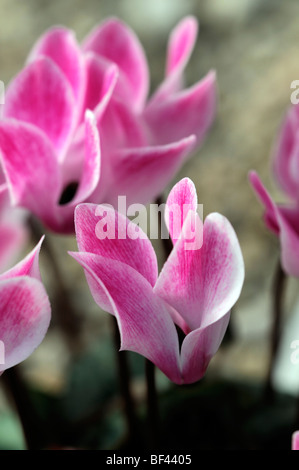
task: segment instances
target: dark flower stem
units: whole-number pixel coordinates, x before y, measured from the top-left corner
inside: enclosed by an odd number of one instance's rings
[[[158,449],[160,441],[159,428],[160,430],[159,422],[159,418],[158,399],[156,386],[155,373],[155,368],[154,364],[150,361],[146,359],[145,366],[145,370],[147,386],[147,414],[148,436],[148,443],[150,449]]]
[[[57,312],[55,319],[64,334],[71,351],[76,351],[80,343],[81,320],[77,313],[73,308],[67,286],[65,284],[55,252],[51,244],[51,240],[46,238],[44,244],[44,252],[47,257],[52,270],[55,281],[55,304]],[[113,338],[115,345],[117,356],[120,391],[124,405],[124,411],[127,423],[129,438],[130,442],[133,442],[137,435],[137,420],[136,416],[133,396],[131,391],[130,374],[127,354],[125,351],[119,352],[120,338],[117,322],[112,316]],[[39,241],[43,233],[37,219],[31,218],[29,222],[34,242]]]
[[[272,328],[270,340],[270,357],[268,371],[266,379],[265,390],[265,398],[269,400],[273,399],[274,391],[272,381],[272,376],[279,345],[281,333],[282,320],[283,314],[283,304],[287,278],[281,266],[280,259],[279,261],[276,270],[274,278],[273,289],[273,305]]]
[[[162,245],[164,253],[164,260],[166,261],[170,254],[173,248],[173,244],[171,239],[170,236],[168,238],[162,237],[161,238]],[[163,233],[167,234],[167,230],[165,226],[165,221],[162,213],[160,213],[159,222],[158,220],[159,226],[158,233],[163,234]],[[156,200],[156,204],[159,206],[163,204],[163,200],[162,196],[159,196]]]
[[[80,342],[81,320],[74,308],[72,304],[67,286],[65,284],[57,258],[55,251],[52,246],[51,241],[47,235],[43,244],[43,251],[48,260],[47,265],[52,270],[53,278],[55,282],[55,289],[54,298],[50,300],[52,305],[53,319],[56,321],[64,335],[67,342],[71,350],[77,351]],[[32,216],[29,220],[29,225],[34,243],[37,243],[40,239],[44,232],[38,221]]]
[[[156,369],[154,364],[146,358],[145,365],[145,372],[147,388],[147,414],[148,436],[148,442],[151,449],[158,449],[160,440],[160,422],[159,415],[158,398],[155,375]],[[164,258],[165,262],[173,249],[173,245],[170,237],[166,238],[161,235],[167,233],[163,216],[163,211],[158,213],[160,214],[158,223],[159,233],[161,237],[162,246],[163,248]],[[159,206],[163,204],[163,198],[161,194],[156,200],[155,203]]]
[[[42,424],[34,406],[24,380],[19,366],[14,367],[6,370],[1,377],[1,383],[3,383],[9,401],[11,401],[17,412],[21,423],[25,440],[26,446],[28,450],[38,450],[45,445],[49,437],[45,428]]]
[[[140,437],[138,430],[138,420],[136,414],[135,403],[131,389],[130,374],[129,366],[128,355],[126,351],[119,351],[120,343],[120,335],[118,325],[115,317],[111,315],[113,332],[116,354],[117,363],[118,367],[118,374],[121,397],[122,397],[129,439],[129,442],[132,444],[138,442]]]

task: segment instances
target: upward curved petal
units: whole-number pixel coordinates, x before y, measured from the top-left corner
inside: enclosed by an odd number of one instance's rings
[[[131,267],[117,260],[108,259],[101,256],[88,253],[70,253],[94,279],[94,292],[96,292],[96,283],[100,289],[104,290],[118,323],[121,337],[121,350],[130,350],[142,355],[151,361],[171,380],[176,383],[181,383],[179,345],[177,333],[166,304],[153,293],[152,287],[144,277]]]
[[[0,282],[0,337],[5,349],[5,359],[4,364],[0,364],[0,372],[12,367],[28,358],[42,341],[44,338],[49,326],[51,315],[51,310],[47,294],[42,283],[34,278],[26,276],[2,280]]]
[[[165,218],[166,226],[167,226],[174,245],[180,236],[184,223],[190,210],[194,215],[197,211],[197,195],[194,183],[188,178],[182,178],[171,190],[166,201]]]
[[[279,237],[281,252],[281,264],[286,273],[292,276],[299,277],[299,210],[298,206],[293,204],[288,206],[279,205],[274,202],[265,188],[257,174],[254,171],[249,174],[250,181],[257,196],[264,207],[264,220],[266,225],[273,233]]]
[[[0,255],[0,272],[2,272],[10,266],[15,260],[20,250],[24,248],[24,246],[28,239],[28,234],[24,225],[24,228],[20,225],[5,223],[6,224],[0,223],[0,248],[1,246]]]
[[[82,47],[84,52],[91,51],[109,60],[117,65],[120,71],[120,77],[116,87],[117,93],[126,101],[131,103],[135,110],[142,110],[148,92],[149,82],[149,76],[147,62],[143,49],[135,33],[125,24],[117,18],[110,18],[94,29],[84,41]]]
[[[83,112],[87,109],[91,110],[95,112],[99,121],[101,118],[108,104],[117,82],[119,73],[116,64],[112,63],[104,58],[94,53],[90,52],[84,55],[84,60],[86,71],[86,78],[87,82],[86,87],[86,92],[84,97]]]
[[[44,239],[44,235],[38,243],[26,257],[12,268],[0,275],[0,281],[6,279],[10,279],[16,277],[25,276],[29,276],[38,280],[41,281],[41,276],[39,266],[39,256],[41,248]]]
[[[238,299],[244,282],[244,263],[238,240],[232,227],[226,218],[216,213],[207,216],[203,225],[198,216],[195,220],[196,224],[193,232],[194,217],[188,216],[184,224],[182,236],[176,243],[158,278],[154,291],[179,312],[191,330],[205,327],[226,315]],[[202,231],[202,247],[194,242],[188,247],[187,241],[199,240]]]
[[[115,160],[115,170],[113,186],[107,196],[108,201],[115,205],[117,195],[122,194],[126,195],[128,204],[132,204],[136,203],[147,204],[160,195],[166,186],[180,169],[191,151],[193,150],[195,143],[194,135],[167,145],[160,145],[149,147],[126,149],[117,153]]]
[[[283,122],[273,149],[272,160],[273,173],[277,183],[284,192],[293,200],[298,200],[299,196],[298,191],[298,179],[294,178],[294,173],[293,168],[296,163],[298,152],[298,129],[299,123],[296,107],[291,107],[287,113]],[[297,154],[294,157],[294,152]]]
[[[41,56],[45,56],[51,59],[62,71],[72,87],[77,106],[81,101],[85,86],[84,70],[81,52],[74,33],[72,30],[62,26],[55,26],[46,31],[39,39],[34,46],[28,58],[27,63],[30,63],[36,60]]]
[[[185,68],[191,54],[196,41],[197,36],[198,32],[198,23],[196,18],[192,16],[187,16],[180,21],[170,34],[167,54],[166,75],[173,73],[179,69],[181,71]]]
[[[191,87],[169,96],[164,99],[157,100],[149,103],[144,112],[144,119],[148,126],[153,143],[158,144],[166,144],[193,135],[197,136],[197,146],[200,146],[206,134],[213,122],[215,114],[217,98],[215,72],[210,72],[206,77]]]
[[[59,156],[63,157],[65,149],[68,144],[74,125],[75,103],[71,88],[63,73],[53,61],[46,57],[39,57],[33,62],[27,65],[13,80],[7,89],[4,113],[4,118],[14,118],[20,121],[32,124],[44,132],[51,141]]]
[[[169,37],[167,52],[166,68],[165,73],[165,78],[154,93],[149,102],[149,106],[157,105],[162,101],[166,100],[183,88],[184,84],[184,79],[183,74],[195,44],[197,38],[198,28],[198,23],[196,18],[192,16],[187,16],[180,21],[172,31]]]
[[[91,111],[87,110],[85,114],[84,133],[84,137],[82,144],[84,143],[84,148],[82,151],[84,158],[83,164],[79,166],[79,171],[77,175],[78,188],[74,197],[69,203],[68,205],[73,207],[73,210],[76,205],[88,199],[98,186],[100,178],[101,168],[101,149],[100,138],[96,123],[94,114]],[[67,181],[68,175],[68,171],[67,163],[71,166],[71,162],[66,162],[66,168],[63,168],[65,184],[71,183],[72,180]]]
[[[258,175],[254,170],[249,173],[249,180],[256,194],[260,201],[263,205],[265,210],[264,215],[264,219],[265,223],[269,230],[278,235],[280,229],[277,216],[277,207],[270,195],[262,183]]]

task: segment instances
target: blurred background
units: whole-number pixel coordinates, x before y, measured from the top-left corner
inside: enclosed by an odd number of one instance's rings
[[[261,217],[262,210],[248,183],[248,170],[257,170],[276,201],[282,197],[273,181],[270,169],[271,148],[283,117],[290,103],[290,83],[299,78],[299,3],[295,0],[170,0],[152,0],[148,2],[137,0],[53,0],[49,2],[41,0],[0,0],[0,79],[7,85],[12,77],[19,71],[36,39],[51,25],[63,24],[74,30],[79,41],[97,24],[108,16],[118,16],[134,28],[144,47],[150,66],[152,90],[156,88],[164,74],[166,46],[169,32],[184,15],[194,14],[201,24],[198,41],[186,71],[186,84],[191,85],[211,69],[216,70],[218,79],[218,113],[212,129],[199,152],[187,163],[175,181],[187,175],[195,182],[204,213],[219,212],[228,217],[237,232],[245,259],[246,277],[242,294],[232,313],[231,325],[223,345],[212,361],[203,382],[190,387],[173,387],[161,374],[157,374],[166,447],[221,449],[290,449],[291,433],[295,430],[299,387],[299,366],[291,362],[291,342],[299,339],[298,279],[288,279],[283,314],[283,330],[273,374],[275,397],[270,400],[265,399],[264,389],[269,367],[274,275],[279,258],[279,247],[276,239],[265,230]],[[47,234],[58,261],[74,307],[80,317],[79,340],[69,344],[55,320],[43,344],[21,367],[33,401],[51,437],[52,446],[68,445],[82,448],[117,449],[124,440],[125,426],[120,406],[115,363],[115,353],[107,314],[100,312],[91,297],[82,270],[67,254],[67,250],[77,250],[73,238]],[[17,413],[0,380],[0,448],[21,448],[25,445]],[[132,355],[131,359],[134,376],[134,393],[142,414],[144,399],[143,360]],[[55,304],[53,274],[46,257],[42,255],[42,274],[51,298]],[[163,264],[162,248],[156,243],[159,258]],[[217,441],[216,433],[221,435],[221,440]]]

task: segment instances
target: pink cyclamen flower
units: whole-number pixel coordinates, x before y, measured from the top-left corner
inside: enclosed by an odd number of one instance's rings
[[[299,123],[299,106],[292,106],[289,110],[284,120],[275,145],[274,149],[272,166],[275,179],[279,187],[285,195],[287,202],[279,204],[274,201],[266,189],[255,171],[250,172],[249,179],[256,194],[264,207],[264,220],[267,228],[277,236],[280,242],[281,256],[281,263],[282,267],[287,274],[295,277],[299,277],[299,171],[298,135]]]
[[[5,183],[0,185],[0,263],[0,272],[4,271],[16,261],[16,257],[18,256],[28,240],[28,231],[26,225],[26,214],[20,209],[11,207],[7,186]]]
[[[229,321],[231,308],[239,297],[244,279],[244,264],[236,234],[227,219],[218,213],[209,214],[203,223],[196,212],[197,198],[195,187],[189,179],[185,178],[175,185],[168,197],[166,207],[168,226],[174,247],[162,270],[158,276],[157,259],[152,245],[146,234],[135,224],[110,206],[89,204],[78,205],[75,214],[75,225],[79,252],[70,254],[83,266],[94,301],[103,309],[116,317],[121,334],[121,350],[135,351],[150,360],[172,381],[178,384],[196,382],[204,375],[209,362],[220,346]],[[113,236],[99,237],[103,223],[113,228]],[[199,249],[188,249],[190,242],[201,241],[203,235],[203,244],[194,245]],[[178,329],[183,333],[184,338],[180,347]],[[184,212],[185,205],[189,209]]]
[[[299,450],[299,431],[295,431],[292,435],[292,450]]]
[[[202,142],[213,121],[216,101],[215,75],[212,71],[203,79],[188,89],[183,88],[183,72],[195,43],[197,34],[197,23],[194,17],[187,17],[173,30],[169,41],[165,79],[153,96],[148,100],[149,78],[148,64],[142,47],[134,32],[120,20],[113,18],[105,21],[87,36],[80,47],[72,31],[64,27],[55,27],[46,32],[33,47],[25,67],[12,81],[7,90],[3,118],[0,124],[0,152],[13,203],[27,208],[41,219],[52,230],[60,232],[72,232],[74,206],[83,201],[115,203],[119,194],[127,196],[129,205],[134,202],[147,203],[160,194],[189,156]]]
[[[40,344],[44,338],[49,326],[51,315],[51,310],[49,300],[45,289],[41,279],[39,268],[39,255],[42,239],[24,259],[9,270],[0,275],[0,344],[1,350],[0,375],[7,369],[27,359]]]

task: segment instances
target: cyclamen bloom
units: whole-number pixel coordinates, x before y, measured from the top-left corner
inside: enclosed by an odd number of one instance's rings
[[[299,171],[298,135],[299,123],[299,106],[292,106],[289,110],[284,121],[278,137],[274,151],[273,160],[273,171],[276,182],[285,195],[287,202],[282,204],[275,203],[265,188],[256,172],[252,171],[249,176],[251,184],[257,196],[265,208],[264,219],[267,228],[279,238],[281,253],[281,263],[282,267],[287,274],[295,277],[299,277]]]
[[[203,79],[189,89],[183,89],[183,72],[195,43],[197,34],[197,23],[194,17],[187,17],[177,25],[171,34],[168,47],[165,79],[153,96],[148,100],[149,80],[148,64],[142,47],[133,31],[119,19],[108,19],[88,35],[80,47],[74,35],[69,29],[62,27],[51,28],[37,41],[28,58],[27,65],[12,81],[7,90],[3,118],[0,124],[0,153],[12,200],[16,204],[27,208],[41,219],[46,226],[55,231],[63,233],[73,232],[73,210],[79,202],[103,202],[115,204],[118,194],[126,195],[129,203],[147,203],[160,194],[193,151],[200,146],[213,121],[216,103],[215,75],[212,71]]]
[[[151,361],[172,381],[178,384],[195,382],[202,378],[211,359],[218,349],[225,333],[230,317],[230,310],[239,297],[244,279],[244,265],[241,251],[235,232],[226,218],[217,213],[209,214],[203,223],[196,212],[197,206],[197,197],[195,187],[189,179],[185,178],[175,185],[169,195],[166,205],[168,226],[174,247],[160,274],[158,275],[157,259],[152,245],[145,233],[123,215],[108,207],[89,204],[83,204],[76,207],[75,218],[76,233],[79,252],[70,254],[83,266],[92,295],[97,304],[104,310],[115,316],[119,327],[121,339],[121,350],[131,350],[142,355]],[[105,215],[105,223],[111,222],[115,227],[115,237],[99,239],[95,235],[100,211]],[[200,249],[187,250],[185,244],[195,239],[200,240],[203,234],[203,243]],[[189,211],[177,220],[177,212],[171,209],[175,204],[181,209],[180,214],[184,214],[183,207],[188,205]],[[177,328],[185,335],[181,347]],[[126,236],[118,236],[124,225],[126,229]],[[181,230],[179,236],[173,232],[179,226]]]
[[[44,338],[49,326],[51,317],[51,309],[48,297],[42,282],[38,265],[39,255],[42,239],[33,250],[24,259],[9,270],[0,275],[0,334],[1,346],[5,349],[3,350],[4,362],[1,353],[0,370],[0,375],[7,369],[27,359],[40,344]]]

